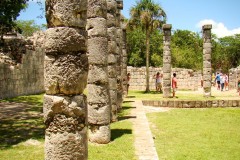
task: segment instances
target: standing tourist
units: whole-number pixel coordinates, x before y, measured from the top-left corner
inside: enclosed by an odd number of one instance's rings
[[[217,83],[217,90],[220,90],[220,75],[221,74],[217,73],[215,80]]]
[[[220,79],[221,91],[223,91],[225,82],[225,77],[222,73],[220,76]]]
[[[238,81],[238,91],[240,97],[240,78]]]
[[[225,74],[225,90],[228,90],[228,85],[229,81],[228,76],[229,75]]]
[[[174,99],[175,95],[177,88],[177,82],[176,73],[173,73],[172,83],[172,87],[173,91],[172,90],[173,96]]]
[[[161,76],[159,72],[158,71],[155,77],[156,81],[155,80],[156,85],[156,89],[157,93],[159,90],[161,93],[162,88],[161,81]]]
[[[128,73],[127,76],[127,96],[128,94],[130,83],[130,73]]]

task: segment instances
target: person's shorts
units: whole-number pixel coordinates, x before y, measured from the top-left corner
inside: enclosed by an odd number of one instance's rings
[[[217,81],[217,84],[220,84],[220,81]]]
[[[156,87],[161,88],[161,83],[157,83],[156,86]]]
[[[177,91],[177,88],[173,88],[172,91],[175,92]]]

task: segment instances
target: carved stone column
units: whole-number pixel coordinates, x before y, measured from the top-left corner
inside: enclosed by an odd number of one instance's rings
[[[111,101],[111,120],[112,122],[117,121],[117,54],[116,50],[117,46],[116,41],[116,33],[117,35],[116,28],[116,20],[117,4],[116,0],[107,0],[107,17],[108,37],[108,71],[109,85]]]
[[[87,143],[88,142],[87,135],[87,106],[86,97],[83,92],[87,84],[88,66],[88,59],[86,53],[87,50],[86,43],[87,34],[85,29],[86,23],[87,0],[68,0],[62,1],[50,0],[46,0],[46,15],[48,28],[46,31],[46,39],[44,44],[46,56],[45,55],[44,80],[46,93],[44,96],[44,103],[43,107],[44,117],[44,121],[46,126],[45,137],[45,160],[63,160],[67,159],[86,160],[88,159],[87,152],[88,152]]]
[[[212,25],[205,25],[202,27],[203,33],[203,89],[204,93],[203,93],[205,97],[210,97],[211,95],[211,86],[212,76],[211,59],[211,50],[212,46],[211,41],[211,33]]]
[[[109,91],[108,68],[108,49],[107,26],[107,4],[106,0],[88,0],[88,18],[87,22],[88,40],[89,67],[88,86],[87,85],[88,91],[88,121],[90,129],[89,136],[89,140],[94,143],[105,144],[110,142],[110,137],[111,133],[110,128],[110,96]]]
[[[164,45],[163,52],[163,96],[164,98],[168,98],[171,97],[171,51],[170,47],[171,41],[171,31],[172,25],[170,24],[164,24],[163,27],[163,31],[164,35],[163,40]]]

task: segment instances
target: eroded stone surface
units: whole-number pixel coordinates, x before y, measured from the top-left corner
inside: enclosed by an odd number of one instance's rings
[[[45,80],[44,82],[47,95],[48,94],[61,94],[74,95],[83,93],[83,91],[86,87],[87,83],[88,69],[88,60],[86,54],[84,54],[78,53],[80,54],[76,54],[60,55],[54,56],[46,55],[45,60]]]
[[[48,27],[58,27],[65,26],[82,28],[84,29],[86,25],[87,13],[87,8],[88,0],[46,0],[46,17],[48,25]]]

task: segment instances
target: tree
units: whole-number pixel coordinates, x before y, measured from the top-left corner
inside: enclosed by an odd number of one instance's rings
[[[1,0],[0,3],[0,34],[1,38],[0,40],[0,44],[3,44],[3,34],[7,33],[8,32],[13,30],[13,29],[16,25],[15,21],[17,17],[18,17],[21,10],[26,8],[27,6],[27,2],[30,0]],[[40,0],[38,0],[37,3],[40,4],[41,4]]]
[[[138,27],[135,26],[141,26],[142,30],[145,32],[146,40],[145,38],[146,52],[146,92],[148,92],[150,91],[149,86],[149,67],[150,47],[150,37],[153,31],[157,29],[161,29],[163,23],[164,24],[166,21],[166,14],[159,4],[156,3],[152,0],[141,0],[137,2],[137,4],[133,7],[132,7],[130,11],[131,17],[129,23],[129,25],[131,25],[133,29]]]
[[[25,20],[18,20],[16,21],[16,25],[19,29],[20,27],[21,33],[22,35],[26,37],[31,36],[32,36],[34,32],[41,30],[42,30],[46,27],[43,25],[37,25],[34,20],[29,20],[23,21]]]

